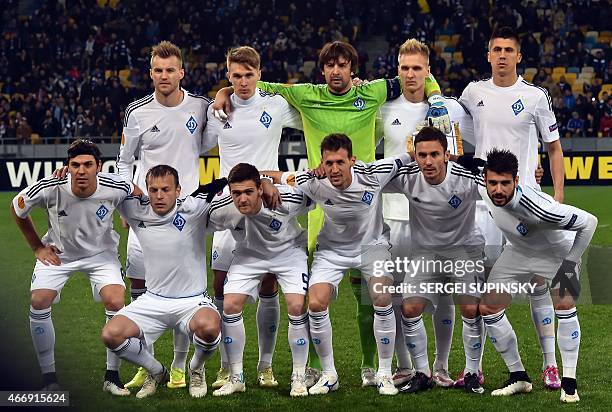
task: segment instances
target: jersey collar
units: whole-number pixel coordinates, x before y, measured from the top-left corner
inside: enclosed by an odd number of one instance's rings
[[[159,102],[156,97],[156,93],[154,91],[153,94],[153,98],[154,100],[157,104],[165,109],[170,110],[178,110],[183,107],[186,103],[188,98],[188,91],[181,87],[180,89],[183,93],[183,98],[181,102],[178,105],[170,107],[164,105]]]
[[[233,105],[240,106],[247,106],[251,105],[255,103],[258,95],[259,95],[260,89],[256,87],[255,93],[248,99],[243,99],[239,97],[234,93],[232,94],[230,98]]]
[[[493,82],[493,78],[491,77],[489,81],[491,86],[495,89],[500,90],[511,90],[519,86],[523,81],[523,77],[520,75],[518,75],[517,80],[515,83],[509,86],[505,87],[498,86]]]

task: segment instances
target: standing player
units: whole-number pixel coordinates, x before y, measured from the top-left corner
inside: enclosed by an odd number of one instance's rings
[[[376,125],[377,137],[384,137],[384,158],[405,154],[408,141],[426,116],[429,108],[425,94],[425,82],[429,75],[429,50],[427,46],[415,39],[409,39],[400,46],[398,60],[398,75],[402,85],[402,95],[396,99],[386,102],[380,109]],[[433,318],[436,345],[433,378],[438,386],[448,387],[454,384],[448,373],[448,361],[454,328],[455,310],[452,295],[439,295]],[[383,195],[383,215],[390,228],[391,243],[392,247],[391,251],[393,259],[407,257],[410,249],[409,200],[402,194],[387,193]],[[394,384],[399,385],[407,382],[414,375],[409,353],[403,339],[401,319],[401,311],[395,311],[397,330],[396,343],[397,369],[394,375]],[[455,99],[444,97],[445,106],[448,110],[451,121],[451,127],[458,125],[461,135],[473,145],[473,122],[467,110]],[[403,281],[403,273],[398,280]]]
[[[239,163],[230,170],[228,178],[231,196],[214,201],[210,210],[221,217],[225,214],[234,215],[239,211],[244,217],[243,228],[243,239],[237,242],[233,260],[224,287],[224,304],[222,320],[224,344],[231,369],[231,378],[219,389],[214,392],[215,397],[246,391],[243,373],[243,355],[246,337],[242,313],[245,302],[256,300],[261,281],[268,272],[274,274],[281,286],[286,301],[289,320],[288,337],[293,362],[290,395],[294,397],[308,396],[305,380],[305,369],[308,356],[309,333],[305,302],[305,295],[308,289],[308,273],[306,249],[306,234],[297,221],[297,216],[304,213],[314,205],[309,198],[288,187],[279,186],[283,202],[280,208],[271,211],[263,205],[262,195],[263,191],[258,170],[250,164]]]
[[[192,397],[204,397],[207,392],[203,363],[215,352],[220,340],[220,317],[207,292],[205,231],[216,228],[209,215],[210,201],[215,193],[180,199],[181,188],[177,170],[167,165],[157,165],[148,171],[145,178],[147,186],[148,197],[129,197],[117,209],[133,228],[143,252],[148,284],[147,292],[124,308],[102,330],[102,339],[107,347],[119,356],[145,369],[149,373],[136,397],[145,398],[154,395],[158,385],[170,379],[167,369],[146,348],[168,329],[179,329],[186,335],[192,334],[195,351],[189,365],[189,392]]]
[[[295,172],[295,187],[322,206],[325,216],[325,222],[319,236],[312,266],[308,292],[310,332],[312,341],[322,363],[323,373],[317,383],[309,389],[309,394],[325,394],[338,389],[339,383],[334,363],[332,340],[332,327],[328,310],[331,298],[337,295],[339,285],[345,271],[352,268],[360,270],[368,285],[368,289],[374,312],[374,335],[378,353],[378,371],[375,378],[380,395],[396,395],[398,391],[393,384],[391,369],[395,336],[395,323],[390,293],[385,289],[393,283],[393,275],[381,269],[390,257],[388,230],[382,219],[381,193],[383,188],[409,158],[408,154],[398,157],[367,164],[356,160],[352,153],[352,142],[345,134],[331,134],[325,138],[321,144],[322,167],[327,178],[318,180],[312,172]],[[266,171],[277,181],[288,179],[287,174]]]
[[[100,173],[101,165],[100,151],[92,142],[77,139],[68,149],[68,175],[63,178],[45,178],[25,189],[14,198],[11,207],[11,212],[17,224],[37,258],[31,285],[30,328],[33,342],[45,384],[42,390],[59,390],[55,369],[54,347],[55,343],[55,332],[51,314],[51,304],[59,301],[61,291],[73,272],[80,271],[85,272],[90,280],[95,301],[101,299],[105,307],[107,322],[124,306],[124,284],[117,252],[119,237],[113,230],[112,214],[115,208],[134,188],[129,182],[114,174]],[[123,387],[119,377],[120,360],[111,351],[107,351],[107,367],[103,390],[118,396],[129,395],[129,391]],[[40,239],[29,216],[31,209],[38,206],[45,209],[48,214],[48,232]]]
[[[248,162],[260,170],[278,170],[278,150],[283,128],[288,127],[302,129],[300,114],[289,105],[282,96],[265,92],[256,87],[261,77],[260,57],[256,50],[247,46],[231,49],[227,55],[227,76],[236,92],[230,97],[233,109],[231,119],[223,122],[212,115],[212,105],[208,111],[208,123],[205,133],[207,142],[218,143],[221,166],[221,176],[227,176],[232,168],[240,162]],[[268,276],[263,279],[259,295],[259,303],[256,316],[259,345],[258,380],[261,387],[273,387],[278,385],[272,371],[272,361],[280,318],[280,307],[277,286],[274,276]],[[211,265],[214,275],[215,303],[221,315],[223,312],[223,287],[236,244],[229,231],[215,232],[213,240]],[[225,345],[221,345],[222,364],[212,388],[218,389],[229,380],[229,370]]]
[[[487,164],[485,170],[486,191],[482,189],[482,197],[487,203],[495,221],[509,241],[492,269],[488,282],[495,284],[509,284],[534,283],[535,275],[544,277],[551,287],[558,324],[557,333],[563,368],[563,377],[561,381],[561,401],[571,403],[579,401],[576,379],[576,370],[581,334],[575,305],[580,289],[580,259],[589,244],[597,226],[597,217],[575,207],[559,203],[550,196],[527,185],[519,184],[519,164],[516,156],[508,150],[494,149],[487,154]],[[506,396],[532,390],[532,385],[523,365],[518,350],[516,335],[505,313],[505,308],[509,305],[512,295],[501,292],[491,292],[482,296],[481,310],[487,331],[496,350],[500,353],[510,372],[510,377],[503,387],[492,392],[493,396]],[[576,232],[573,242],[564,235],[564,231]]]
[[[529,83],[517,74],[517,64],[521,61],[520,44],[516,31],[508,27],[502,27],[494,31],[489,42],[488,60],[491,64],[492,78],[470,83],[463,92],[459,101],[469,109],[474,121],[476,157],[483,158],[491,148],[507,148],[518,157],[520,183],[539,188],[534,178],[538,165],[538,133],[547,145],[554,188],[554,199],[562,203],[564,196],[564,174],[563,155],[557,125],[550,98],[546,90]],[[555,355],[554,318],[553,303],[547,286],[541,278],[538,286],[530,297],[532,317],[538,333],[543,356],[543,378],[546,388],[559,389],[560,383]],[[488,212],[485,206],[481,203],[479,215],[481,219],[488,219]],[[497,238],[501,246],[501,234]],[[487,239],[487,244],[493,243]]]
[[[289,85],[259,82],[258,87],[265,91],[280,94],[301,114],[308,158],[308,164],[311,169],[317,168],[321,162],[320,145],[325,136],[335,133],[342,133],[349,136],[353,143],[355,157],[364,162],[371,162],[375,160],[375,121],[378,110],[382,104],[389,100],[397,98],[401,92],[402,84],[398,78],[390,80],[381,79],[358,86],[353,85],[352,78],[358,66],[358,55],[354,47],[347,43],[337,41],[324,45],[319,55],[319,67],[327,83],[322,85],[306,84]],[[373,339],[373,314],[371,305],[363,305],[361,301],[363,296],[361,280],[358,276],[351,276],[350,281],[357,304],[357,314],[362,352],[362,386],[376,386],[375,372],[376,345]],[[427,78],[425,90],[430,106],[427,116],[433,120],[438,127],[450,131],[448,116],[444,103],[439,93],[439,87],[433,78]],[[309,253],[313,253],[317,236],[323,225],[323,213],[320,207],[309,213],[308,234]],[[229,110],[227,94],[233,93],[231,87],[218,91],[213,108],[217,110]],[[314,379],[307,379],[310,386]],[[316,366],[311,356],[311,365]]]
[[[199,185],[199,155],[211,148],[203,140],[203,132],[207,120],[206,113],[210,102],[207,98],[189,93],[180,87],[180,81],[184,76],[181,51],[177,46],[167,41],[163,41],[152,48],[150,76],[155,88],[154,93],[132,103],[126,108],[121,148],[117,163],[119,174],[127,179],[132,179],[140,187],[146,187],[145,174],[152,167],[159,164],[168,164],[177,169],[183,185],[183,192],[189,194],[195,191]],[[146,291],[145,276],[145,265],[143,261],[141,248],[131,227],[128,237],[126,273],[131,283],[131,296],[134,301]],[[167,387],[174,388],[185,387],[185,365],[189,344],[189,337],[178,331],[174,331],[174,358],[171,370],[171,379]],[[141,387],[146,377],[146,372],[141,368],[131,381],[125,387]],[[133,177],[133,167],[136,156],[139,160]]]

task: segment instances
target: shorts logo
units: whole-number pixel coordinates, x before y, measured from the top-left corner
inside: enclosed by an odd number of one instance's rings
[[[105,216],[109,213],[109,210],[103,205],[101,205],[96,212],[96,216],[101,220],[103,220]]]
[[[233,339],[230,337],[225,337],[223,341],[224,341],[224,344],[228,344],[232,343]]]
[[[473,349],[477,349],[481,348],[481,344],[482,343],[478,342],[473,345]]]
[[[558,129],[558,124],[556,123],[554,124],[549,126],[549,132],[552,132]]]
[[[178,212],[172,222],[175,227],[180,231],[182,231],[186,223],[185,219],[184,219]]]
[[[366,104],[365,100],[360,97],[356,97],[358,98],[354,101],[353,106],[359,110],[360,111],[364,110]]]
[[[269,332],[272,333],[276,332],[277,330],[277,326],[274,324],[269,327]]]
[[[262,125],[264,125],[268,129],[272,121],[272,117],[265,111],[264,111],[261,116],[259,120]]]
[[[550,317],[547,317],[543,319],[542,322],[543,325],[548,325],[552,323],[552,321]]]
[[[403,165],[402,161],[400,160],[402,159],[395,159],[395,162],[398,168],[402,167]]]
[[[414,348],[417,346],[413,343],[409,342],[406,346],[409,348]]]
[[[443,319],[441,323],[445,325],[449,325],[452,324],[452,320],[450,319]]]
[[[321,343],[321,340],[317,338],[313,338],[312,340],[314,344],[318,344],[317,345]]]
[[[25,201],[23,197],[24,196],[19,196],[17,203],[18,207],[22,209],[26,208],[25,207]]]
[[[36,274],[33,274],[31,279],[31,283],[33,283],[34,282],[36,278]]]
[[[44,328],[39,326],[39,327],[34,328],[34,333],[37,335],[41,335],[45,333],[45,332]]]
[[[381,338],[381,343],[386,345],[390,343],[390,339],[385,337],[386,338]]]
[[[364,203],[370,206],[374,197],[373,193],[366,191],[365,190],[361,200]]]
[[[457,209],[460,205],[462,202],[462,201],[458,196],[454,195],[448,200],[449,205],[455,209]]]
[[[191,116],[187,122],[186,125],[187,129],[189,130],[191,134],[193,134],[197,128],[198,124],[196,120],[195,120],[193,116]]]
[[[283,223],[276,219],[272,219],[272,220],[269,225],[270,228],[275,231],[279,231]]]
[[[490,337],[490,341],[493,343],[496,343],[497,342],[496,338],[492,337]]]
[[[215,250],[212,255],[212,259],[215,260],[217,260],[219,256],[218,252]]]
[[[511,107],[515,115],[515,116],[519,114],[524,110],[524,106],[521,100],[520,99],[513,103]]]
[[[525,236],[528,234],[528,228],[521,222],[516,228],[520,235]]]
[[[572,333],[571,335],[572,339],[577,339],[579,337],[579,333],[577,330],[573,332]]]
[[[306,344],[306,340],[303,338],[301,338],[296,340],[296,344],[299,346],[302,346]]]

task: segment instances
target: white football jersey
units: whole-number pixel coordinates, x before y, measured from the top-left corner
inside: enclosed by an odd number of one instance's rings
[[[427,247],[431,246],[450,247],[468,245],[479,246],[484,244],[484,238],[477,226],[475,220],[476,200],[480,199],[478,187],[483,184],[482,176],[476,176],[455,162],[449,161],[445,178],[439,185],[432,185],[426,182],[416,162],[402,167],[384,190],[402,193],[409,199],[411,240],[415,246]]]
[[[377,135],[384,137],[384,158],[400,155],[406,152],[408,139],[412,139],[416,127],[425,119],[429,106],[427,102],[414,103],[407,100],[403,94],[401,96],[382,105],[379,111],[376,122]],[[474,145],[474,131],[472,119],[466,108],[460,104],[457,99],[450,97],[443,97],[451,120],[453,129],[457,125],[463,139]],[[408,220],[409,214],[408,199],[401,194],[387,193],[383,195],[383,215],[385,219]],[[447,136],[451,153],[456,154],[455,142],[454,137]]]
[[[209,211],[212,205],[205,200],[206,195],[202,194],[195,197],[190,196],[184,199],[178,199],[175,208],[162,217],[151,209],[149,197],[143,196],[130,196],[116,208],[127,221],[136,234],[143,252],[147,286],[147,292],[167,298],[181,298],[202,295],[207,289],[206,243],[206,232],[233,227],[234,221],[228,220],[209,225]]]
[[[519,185],[513,197],[508,204],[502,207],[497,206],[490,200],[485,187],[480,187],[481,195],[488,207],[496,224],[504,234],[514,248],[530,256],[538,254],[552,254],[561,258],[577,262],[587,248],[597,224],[597,219],[591,214],[576,207],[559,203],[547,194],[527,185]],[[566,231],[577,232],[574,240],[566,236]],[[581,235],[583,231],[591,233],[587,236]]]
[[[542,137],[543,141],[548,143],[559,139],[559,134],[551,100],[546,89],[535,86],[519,76],[515,84],[508,87],[500,87],[495,85],[492,79],[483,80],[470,83],[463,92],[459,100],[471,113],[474,123],[476,157],[486,159],[487,152],[494,148],[501,148],[508,149],[517,156],[519,164],[519,177],[521,184],[525,184],[535,187],[539,187],[535,180],[535,173],[538,163],[538,132]]]
[[[256,214],[251,216],[241,215],[234,205],[231,196],[224,196],[215,200],[210,210],[210,224],[218,226],[238,215],[242,217],[240,224],[232,227],[232,232],[236,241],[235,254],[253,255],[265,259],[272,259],[286,250],[297,247],[306,247],[307,236],[306,232],[297,221],[298,216],[314,208],[315,203],[298,190],[286,185],[277,185],[282,201],[281,206],[276,210],[271,210],[262,205],[260,211]]]
[[[103,173],[97,173],[97,189],[89,198],[81,198],[74,195],[71,189],[71,174],[62,179],[47,177],[24,189],[13,200],[13,206],[18,217],[25,218],[30,212],[33,207],[40,207],[46,210],[48,215],[48,230],[41,240],[43,244],[56,246],[62,253],[58,255],[63,262],[74,261],[99,254],[106,251],[117,251],[119,236],[113,229],[113,213],[118,204],[132,192],[133,186],[130,182],[115,174]]]
[[[177,170],[183,193],[191,194],[199,187],[199,162],[200,154],[212,148],[216,143],[205,141],[203,132],[207,123],[207,110],[210,102],[208,98],[192,94],[183,89],[184,97],[179,106],[169,107],[160,104],[156,99],[154,93],[132,103],[125,109],[122,142],[117,163],[119,174],[128,179],[132,179],[133,165],[136,156],[138,160],[133,180],[146,193],[146,174],[151,167],[162,164],[170,165]]]
[[[400,156],[389,158],[366,164],[358,160],[351,171],[352,179],[350,186],[341,191],[330,184],[329,179],[318,179],[310,172],[296,172],[295,179],[297,188],[320,205],[324,212],[324,224],[318,236],[318,247],[323,250],[331,250],[340,255],[351,257],[361,255],[366,247],[389,243],[389,227],[383,222],[382,213],[381,196],[382,190],[400,168],[410,160],[410,156],[406,153]]]
[[[245,101],[232,93],[231,97],[232,111],[229,118],[226,122],[222,122],[212,115],[212,105],[209,109],[208,117],[209,121],[205,132],[205,141],[219,144],[220,167],[221,176],[228,176],[230,170],[237,164],[243,162],[250,163],[260,170],[278,170],[278,149],[280,142],[283,128],[288,127],[302,130],[301,116],[282,96],[269,93],[256,89],[255,95]]]

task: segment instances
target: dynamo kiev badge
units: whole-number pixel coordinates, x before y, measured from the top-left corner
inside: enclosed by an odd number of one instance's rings
[[[520,99],[513,103],[512,105],[512,109],[515,115],[515,116],[522,112],[524,110],[524,106],[521,100]]]
[[[366,104],[365,100],[360,97],[357,97],[353,104],[354,107],[361,111],[365,109]]]
[[[197,128],[198,124],[196,120],[195,120],[193,116],[190,116],[190,117],[186,124],[187,129],[189,130],[191,134],[193,134]]]
[[[270,125],[272,121],[272,117],[265,111],[264,111],[261,116],[259,120],[261,124],[267,128],[269,128]]]

